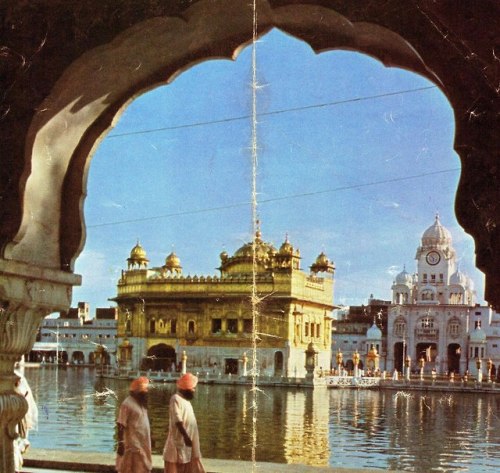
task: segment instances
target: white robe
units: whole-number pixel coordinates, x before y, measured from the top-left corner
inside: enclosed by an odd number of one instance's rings
[[[169,430],[163,453],[163,458],[166,462],[177,463],[188,463],[193,459],[201,459],[198,428],[197,423],[191,403],[176,392],[171,398],[169,405]],[[186,447],[184,439],[176,424],[181,421],[187,433],[192,442],[192,447]]]

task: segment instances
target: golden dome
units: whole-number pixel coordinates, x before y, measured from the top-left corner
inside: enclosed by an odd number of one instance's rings
[[[280,255],[291,255],[294,253],[294,249],[292,245],[290,243],[288,239],[288,235],[287,234],[284,242],[281,246],[279,252]]]
[[[273,255],[276,251],[272,244],[264,242],[261,238],[260,231],[257,231],[255,241],[255,251],[257,259],[261,260],[266,259]],[[245,244],[235,252],[234,257],[239,258],[251,258],[253,255],[253,241]]]
[[[137,243],[132,249],[130,253],[130,257],[127,260],[129,269],[133,268],[137,265],[139,269],[142,267],[147,267],[147,263],[150,261],[147,258],[146,252],[140,244],[138,240]]]
[[[137,243],[132,249],[130,253],[130,259],[133,260],[145,260],[147,257],[146,252],[143,248],[138,241]]]
[[[316,259],[316,264],[319,265],[327,265],[331,263],[323,251]]]
[[[311,267],[311,269],[314,273],[323,272],[333,273],[335,269],[334,263],[330,260],[329,259],[324,252],[321,252],[316,259],[314,264]]]
[[[167,257],[165,261],[165,267],[168,269],[176,269],[181,268],[180,261],[180,260],[177,255],[173,252],[171,252]]]

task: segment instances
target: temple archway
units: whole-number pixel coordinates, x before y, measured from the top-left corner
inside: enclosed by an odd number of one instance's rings
[[[172,364],[176,364],[176,354],[175,349],[171,346],[164,344],[155,345],[148,349],[147,356],[143,359],[142,368],[154,371],[158,371],[162,370],[166,372],[171,370]]]
[[[448,365],[448,371],[455,373],[460,373],[461,348],[459,344],[454,343],[448,345],[447,351]]]

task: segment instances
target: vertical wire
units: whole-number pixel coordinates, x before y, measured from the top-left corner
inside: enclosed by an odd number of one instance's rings
[[[257,34],[257,0],[253,0],[253,26],[252,49],[252,125],[251,148],[252,170],[252,227],[253,231],[252,250],[252,290],[251,295],[253,332],[252,333],[252,448],[251,452],[252,466],[252,472],[256,471],[257,427],[258,396],[257,383],[257,345],[259,329],[259,303],[257,289],[257,232],[258,228],[257,211],[257,172],[258,158],[257,135],[257,91],[258,87],[257,78],[257,63],[256,56]]]

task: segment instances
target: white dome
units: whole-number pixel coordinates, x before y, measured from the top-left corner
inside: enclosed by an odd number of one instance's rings
[[[471,332],[470,337],[470,342],[473,343],[479,343],[486,342],[486,334],[482,328],[478,327]]]
[[[381,340],[382,338],[382,332],[378,326],[374,323],[373,324],[367,331],[366,336],[367,341],[368,340]]]
[[[396,284],[408,285],[412,285],[413,279],[412,277],[404,268],[403,271],[397,275],[395,280]]]
[[[444,244],[451,245],[451,235],[448,229],[441,225],[437,214],[433,225],[428,228],[422,235],[422,246],[432,246],[440,244]]]
[[[465,274],[464,274],[459,270],[458,270],[450,276],[450,284],[460,285],[463,286],[467,286],[468,284],[468,279]]]

